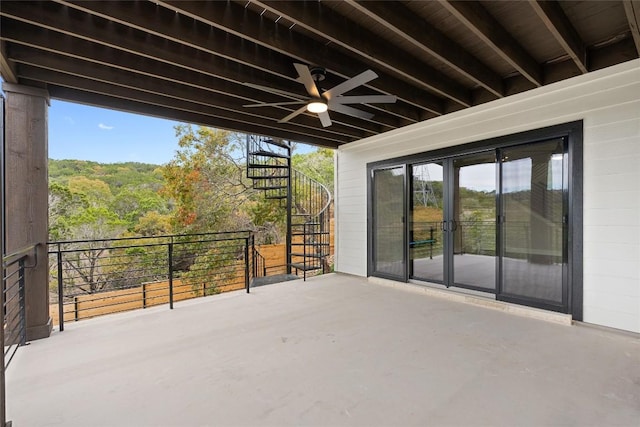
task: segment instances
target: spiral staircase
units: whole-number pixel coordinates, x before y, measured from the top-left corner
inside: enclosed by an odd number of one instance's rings
[[[248,136],[246,145],[247,153],[247,177],[253,181],[253,188],[264,192],[265,198],[278,200],[286,207],[287,223],[286,248],[286,264],[287,274],[301,275],[306,280],[307,275],[320,272],[325,273],[328,267],[327,257],[330,251],[330,218],[331,194],[324,185],[291,167],[292,147],[288,142],[255,136]]]

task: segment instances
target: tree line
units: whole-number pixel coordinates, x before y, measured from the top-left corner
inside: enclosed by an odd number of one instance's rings
[[[255,231],[259,243],[278,243],[284,240],[285,218],[284,207],[276,200],[265,199],[260,191],[253,189],[251,181],[246,178],[245,136],[237,133],[188,125],[180,125],[175,128],[178,147],[172,160],[163,166],[133,162],[107,164],[77,160],[49,160],[49,241],[72,240],[88,240],[135,236],[151,236],[239,230]],[[333,189],[333,150],[318,149],[309,153],[292,155],[293,167]]]

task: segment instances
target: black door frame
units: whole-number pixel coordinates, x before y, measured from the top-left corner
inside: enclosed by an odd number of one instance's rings
[[[367,266],[368,276],[373,276],[406,282],[408,281],[408,231],[406,226],[407,222],[408,208],[406,190],[403,195],[403,206],[402,221],[405,231],[403,234],[403,257],[404,267],[402,276],[396,276],[375,270],[376,253],[374,244],[367,244],[367,250],[368,259]],[[401,168],[403,176],[403,188],[406,189],[407,185],[407,165],[402,163],[394,164],[390,163],[384,166],[368,169],[367,202],[367,217],[368,241],[373,242],[374,230],[376,226],[376,219],[374,216],[374,194],[373,187],[375,171]]]
[[[568,146],[567,150],[568,160],[566,175],[569,179],[566,197],[569,215],[566,221],[567,244],[566,253],[567,264],[566,271],[566,280],[568,284],[567,306],[565,311],[571,314],[574,320],[582,321],[583,315],[583,175],[583,122],[581,120],[465,144],[371,163],[367,164],[367,224],[368,254],[367,267],[368,275],[384,277],[372,271],[373,254],[372,187],[372,173],[377,169],[405,165],[405,191],[407,191],[407,169],[410,164],[423,163],[446,158],[535,142],[548,139],[566,137]],[[408,281],[408,249],[405,241],[404,257],[406,269],[403,281]],[[409,232],[406,219],[408,211],[408,196],[405,195],[405,240]],[[537,306],[527,301],[526,305]],[[543,308],[556,309],[545,305]]]
[[[492,291],[484,287],[455,282],[455,242],[458,225],[455,220],[455,188],[454,184],[455,168],[455,161],[481,154],[495,153],[496,149],[488,148],[477,152],[432,159],[427,162],[411,162],[407,164],[407,182],[410,187],[413,183],[413,167],[428,164],[441,164],[443,172],[442,197],[443,209],[443,216],[441,224],[443,251],[443,263],[442,280],[424,277],[416,277],[411,268],[410,252],[407,261],[409,267],[407,278],[417,280],[441,284],[448,288],[455,287],[491,293],[497,293],[497,282]],[[411,218],[412,206],[412,188],[409,187],[407,215]],[[496,161],[496,181],[498,178],[497,159]],[[498,242],[496,237],[496,254]],[[494,203],[497,208],[497,198]]]
[[[497,212],[498,218],[496,239],[497,258],[496,295],[496,300],[560,312],[571,313],[570,297],[572,288],[568,273],[570,269],[568,255],[569,251],[568,232],[568,220],[571,211],[568,194],[568,186],[570,182],[568,171],[568,163],[563,165],[563,188],[562,201],[563,209],[562,216],[563,220],[562,277],[562,302],[558,303],[540,299],[509,294],[503,292],[503,248],[504,218],[504,194],[502,189],[503,183],[501,178],[503,166],[502,154],[503,150],[520,146],[524,146],[528,144],[517,144],[519,145],[497,148],[497,154],[499,187],[497,193]],[[565,136],[538,140],[530,143],[535,144],[562,139],[563,153],[568,156],[569,137]]]

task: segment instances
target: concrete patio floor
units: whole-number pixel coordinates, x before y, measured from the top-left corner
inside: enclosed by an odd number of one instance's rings
[[[414,425],[598,425],[640,425],[640,339],[636,336],[581,326],[565,326],[381,285],[347,275],[333,274],[257,288],[249,295],[237,292],[178,303],[172,312],[165,306],[68,324],[65,331],[21,348],[7,371],[8,418],[15,427],[60,425],[66,426],[331,425],[399,426]]]

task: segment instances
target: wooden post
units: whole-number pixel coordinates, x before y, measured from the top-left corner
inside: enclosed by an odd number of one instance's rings
[[[9,253],[22,247],[40,243],[37,255],[38,265],[26,272],[26,297],[27,341],[48,337],[52,329],[52,322],[49,313],[48,262],[47,250],[48,232],[48,116],[49,95],[47,91],[39,88],[8,83],[4,82],[2,87],[6,95],[5,116],[5,220],[6,246],[5,250]]]
[[[144,310],[147,306],[147,302],[146,287],[146,283],[143,283],[142,286],[142,307]]]

